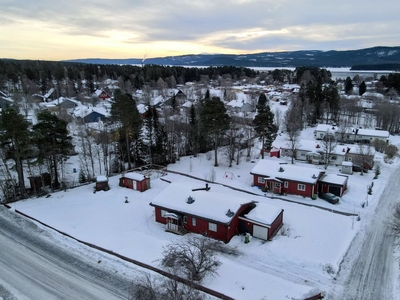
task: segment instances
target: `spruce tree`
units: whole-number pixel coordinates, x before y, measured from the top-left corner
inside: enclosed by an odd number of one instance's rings
[[[362,81],[359,87],[359,95],[361,96],[365,93],[367,88],[365,82],[366,81]]]

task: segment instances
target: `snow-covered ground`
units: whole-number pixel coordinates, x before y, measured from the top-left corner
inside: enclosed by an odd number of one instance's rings
[[[283,196],[287,199],[316,206],[311,207],[281,200],[277,198],[272,199],[257,188],[251,186],[252,182],[251,170],[259,159],[258,149],[254,149],[251,161],[243,161],[229,168],[223,156],[219,157],[220,167],[213,167],[214,159],[204,154],[193,157],[183,157],[176,163],[167,167],[171,170],[184,173],[203,179],[209,179],[211,173],[215,171],[215,182],[253,192],[257,195],[239,192],[221,185],[211,184],[212,189],[229,196],[233,195],[269,204],[284,209],[284,226],[271,242],[266,242],[253,238],[245,245],[243,236],[235,236],[228,245],[237,249],[242,253],[237,257],[220,255],[222,265],[218,268],[218,277],[205,280],[204,285],[237,299],[301,299],[308,295],[315,294],[319,291],[329,292],[335,285],[334,277],[345,254],[357,232],[367,224],[371,219],[380,196],[384,190],[386,181],[399,165],[398,159],[391,164],[384,163],[382,154],[376,153],[376,162],[381,168],[381,174],[378,179],[373,180],[374,172],[369,172],[361,176],[359,172],[349,176],[348,188],[339,205],[333,205],[321,199],[314,200],[295,196]],[[37,198],[29,199],[12,204],[12,208],[23,212],[77,238],[151,265],[159,266],[163,246],[171,242],[179,242],[187,238],[166,232],[163,225],[155,222],[154,209],[148,204],[170,184],[161,180],[159,173],[153,173],[151,180],[151,189],[142,193],[118,186],[119,176],[109,178],[111,190],[93,193],[93,184],[52,194],[49,198]],[[199,185],[197,180],[169,172],[165,178],[173,182],[183,181]],[[318,206],[359,214],[360,218],[338,214],[319,209]],[[69,176],[78,176],[71,171],[79,165],[73,158],[67,161]],[[303,139],[312,137],[313,127],[303,131]],[[326,172],[334,174],[339,173],[339,167],[330,166]],[[367,197],[367,186],[374,180],[373,193]],[[391,143],[400,146],[400,138],[391,136]],[[320,166],[302,164],[311,168],[323,168]],[[282,142],[284,136],[278,136],[277,143]],[[130,203],[124,203],[127,196]],[[264,158],[274,160],[278,158]]]

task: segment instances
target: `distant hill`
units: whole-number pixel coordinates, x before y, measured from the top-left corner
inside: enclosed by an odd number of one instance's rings
[[[382,47],[384,46],[355,50],[338,51],[332,50],[328,51],[312,50],[277,52],[266,52],[254,54],[237,55],[229,54],[206,54],[174,56],[163,57],[146,59],[143,63],[146,64],[190,66],[227,66],[260,67],[277,67],[275,68],[306,66],[325,67],[346,67],[350,68],[356,65],[355,69],[359,68],[365,70],[380,70],[383,66],[392,68],[388,70],[399,70],[400,58],[400,47]],[[142,64],[142,59],[131,58],[125,59],[114,59],[88,58],[87,59],[67,60],[69,62],[74,62],[96,64],[129,64],[138,65]]]

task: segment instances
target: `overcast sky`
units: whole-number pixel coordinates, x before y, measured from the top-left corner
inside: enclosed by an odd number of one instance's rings
[[[310,50],[353,50],[376,46],[400,46],[400,1],[396,0],[290,0],[123,0],[0,0],[0,58],[55,60],[83,58],[139,58],[162,57],[172,55],[208,53],[226,53],[239,54],[275,51]]]

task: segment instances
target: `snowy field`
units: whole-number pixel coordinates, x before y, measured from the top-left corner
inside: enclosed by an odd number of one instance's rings
[[[198,181],[209,178],[211,172],[215,171],[215,183],[210,185],[212,190],[250,200],[266,203],[284,209],[284,225],[276,237],[268,243],[251,237],[250,243],[244,244],[244,236],[235,236],[228,245],[239,250],[241,254],[237,257],[225,256],[218,257],[222,263],[218,270],[218,277],[205,279],[204,285],[237,299],[302,299],[320,291],[329,292],[334,286],[336,273],[343,257],[357,232],[365,227],[372,215],[385,186],[385,182],[399,165],[396,159],[392,164],[384,164],[383,154],[377,153],[375,163],[381,166],[381,175],[375,181],[373,170],[365,174],[355,173],[349,177],[348,188],[339,205],[333,205],[321,199],[314,200],[296,196],[282,196],[286,199],[311,205],[311,207],[274,198],[251,185],[252,181],[251,170],[260,158],[257,154],[258,149],[254,149],[251,161],[243,161],[230,167],[223,156],[219,157],[219,167],[213,167],[214,159],[202,153],[196,157],[183,157],[176,163],[168,166],[169,170],[180,172],[199,178],[196,180],[170,172],[163,177],[172,182],[185,181],[194,186],[203,186],[204,182]],[[179,236],[166,232],[163,225],[155,222],[154,209],[148,204],[170,184],[162,180],[157,172],[151,176],[151,188],[143,193],[118,186],[119,176],[109,177],[110,190],[93,193],[93,184],[65,191],[54,193],[49,197],[29,199],[12,204],[12,208],[21,211],[79,239],[108,249],[125,256],[159,267],[163,246],[172,242],[178,243],[189,236]],[[329,212],[318,207],[323,207],[358,214],[359,218]],[[68,171],[72,177],[78,175],[71,171],[79,165],[72,157],[68,162]],[[302,138],[312,139],[313,128],[308,128],[302,134]],[[217,183],[253,192],[255,195],[236,191]],[[339,167],[328,166],[327,173],[339,174]],[[374,180],[373,193],[367,197],[367,186]],[[400,138],[390,136],[391,143],[400,147]],[[313,169],[322,167],[295,162]],[[283,142],[283,137],[279,136],[276,143]],[[129,198],[129,203],[125,203],[125,197]]]

